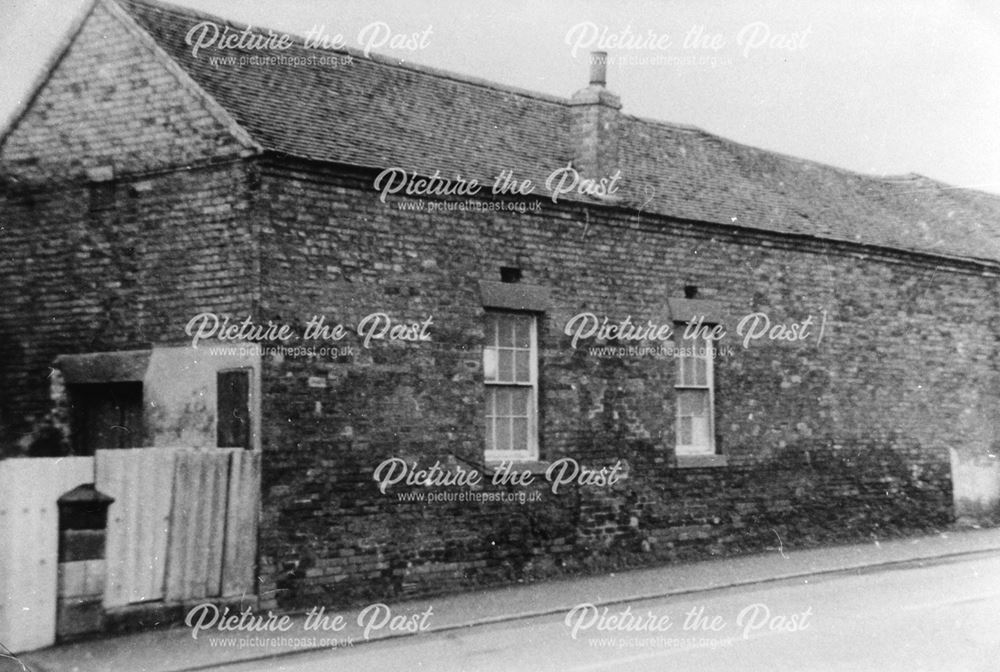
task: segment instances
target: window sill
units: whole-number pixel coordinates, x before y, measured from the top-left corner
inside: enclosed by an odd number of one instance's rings
[[[703,455],[675,455],[675,468],[695,468],[718,467],[724,467],[728,465],[728,460],[726,455],[714,454],[707,454]]]

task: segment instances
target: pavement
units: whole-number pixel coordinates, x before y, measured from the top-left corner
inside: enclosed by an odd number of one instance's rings
[[[185,625],[128,635],[91,639],[21,654],[20,659],[33,672],[180,672],[256,660],[274,659],[313,650],[354,647],[390,637],[402,637],[546,615],[563,614],[578,604],[611,605],[826,574],[870,571],[901,564],[1000,553],[1000,528],[949,531],[927,536],[800,550],[777,547],[768,553],[508,587],[335,612],[289,614],[284,622],[254,613],[251,618],[213,619],[210,611],[199,612],[192,621],[203,624],[198,631]]]

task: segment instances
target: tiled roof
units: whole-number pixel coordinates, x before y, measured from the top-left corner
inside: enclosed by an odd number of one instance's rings
[[[566,165],[573,156],[568,100],[514,89],[451,73],[408,65],[351,51],[351,64],[214,65],[204,51],[194,56],[184,37],[195,24],[205,19],[243,29],[240,24],[152,0],[117,0],[145,31],[265,149],[311,159],[380,168],[397,166],[428,175],[439,169],[444,177],[476,178],[489,183],[502,170],[514,170],[515,176],[541,185],[552,170]],[[1000,260],[1000,196],[952,187],[921,176],[874,177],[743,145],[693,128],[622,115],[619,148],[625,205],[673,217],[993,261]],[[301,41],[280,54],[290,59],[331,55],[328,51],[305,48]]]

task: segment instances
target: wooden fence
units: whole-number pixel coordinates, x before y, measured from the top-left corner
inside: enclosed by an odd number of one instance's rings
[[[172,602],[253,593],[259,500],[260,452],[237,449],[143,449],[97,451],[96,457],[13,459],[0,462],[0,642],[17,652],[51,645],[55,638],[58,527],[57,498],[79,484],[93,482],[99,490],[115,498],[109,510],[106,549],[107,571],[104,606],[109,609],[145,602]]]

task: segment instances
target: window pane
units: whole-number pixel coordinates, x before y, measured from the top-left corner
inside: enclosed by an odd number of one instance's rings
[[[681,445],[690,445],[692,438],[692,422],[690,417],[683,416],[678,418],[679,435],[678,442]]]
[[[499,318],[499,345],[503,347],[513,347],[514,341],[514,319],[508,316],[503,316]]]
[[[708,397],[708,391],[696,391],[692,390],[690,393],[692,408],[692,415],[700,417],[704,417],[707,416]]]
[[[516,388],[511,390],[511,415],[528,417],[531,397],[531,390],[528,388]]]
[[[484,379],[488,381],[496,381],[498,376],[498,352],[496,349],[487,347],[483,351],[483,361]]]
[[[693,384],[701,386],[707,386],[707,360],[701,357],[693,358],[693,364],[695,375],[693,380]],[[700,348],[703,346],[699,343],[696,347]]]
[[[485,334],[485,343],[488,345],[495,346],[498,340],[497,331],[498,315],[487,313],[486,317]]]
[[[678,390],[679,408],[679,414],[687,416],[708,416],[708,390]]]
[[[677,398],[678,416],[689,416],[692,414],[691,401],[690,396],[686,394],[686,391],[678,390],[677,393]]]
[[[486,390],[486,418],[495,417],[496,413],[496,403],[497,389],[489,386]]]
[[[691,445],[707,448],[710,446],[709,435],[709,425],[707,416],[696,417],[691,419],[691,430],[692,432]]]
[[[698,448],[697,453],[710,453],[713,445],[711,434],[711,420],[709,412],[709,390],[678,390],[678,447]],[[690,450],[685,454],[691,454]]]
[[[526,349],[530,348],[531,318],[522,316],[517,319],[517,324],[514,343],[515,347]]]
[[[508,389],[500,389],[498,392],[498,401],[496,411],[496,415],[499,417],[509,417],[511,413],[512,390]]]
[[[691,385],[694,381],[694,365],[691,357],[687,356],[683,356],[680,360],[681,368],[681,373],[680,377],[681,385]],[[685,349],[690,346],[684,345]]]
[[[506,382],[510,382],[514,381],[514,351],[501,349],[499,352],[499,369],[498,380]]]
[[[514,380],[517,382],[530,383],[530,351],[515,351],[515,375]]]
[[[512,448],[516,450],[528,451],[528,418],[513,418],[513,425]]]
[[[496,426],[497,430],[496,435],[497,450],[510,450],[512,437],[511,434],[511,424],[509,418],[501,418],[496,421]]]

